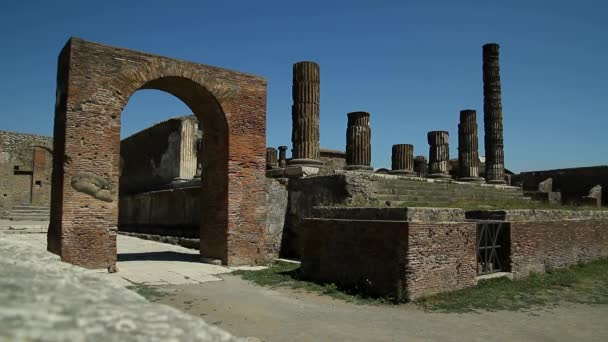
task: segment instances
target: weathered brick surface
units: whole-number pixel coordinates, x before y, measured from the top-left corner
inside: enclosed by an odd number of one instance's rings
[[[306,219],[301,222],[304,235],[302,252],[301,267],[304,277],[322,283],[334,283],[342,286],[355,287],[372,295],[404,299],[404,295],[407,245],[408,233],[407,222],[396,221]]]
[[[476,223],[466,222],[445,223],[439,222],[419,222],[329,219],[304,219],[303,224],[304,240],[302,252],[302,271],[307,278],[320,282],[334,283],[349,287],[356,287],[373,295],[392,297],[399,300],[411,300],[422,296],[459,289],[476,285]]]
[[[580,263],[608,257],[608,220],[603,219],[585,219],[566,220],[510,221],[511,245],[511,267],[514,277],[521,278],[533,273],[542,273],[549,270],[566,267]]]
[[[476,249],[476,224],[471,222],[409,222],[408,228],[407,265],[405,278],[407,290],[407,296],[410,300],[423,296],[460,289],[476,285],[477,268]]]
[[[61,255],[63,261],[94,268],[115,267],[116,255],[116,229],[118,217],[118,191],[120,148],[120,128],[121,112],[131,95],[139,89],[155,89],[165,91],[182,100],[199,119],[203,127],[204,169],[202,201],[201,252],[205,257],[218,258],[229,265],[255,262],[262,255],[264,227],[265,135],[266,81],[259,77],[214,67],[106,46],[72,38],[63,49],[59,57],[56,111],[55,115],[53,193],[49,234],[49,250]],[[84,183],[72,186],[78,175]]]
[[[15,205],[31,204],[41,206],[49,206],[50,183],[52,160],[51,151],[52,141],[51,137],[4,131],[0,131],[0,214],[4,213]]]

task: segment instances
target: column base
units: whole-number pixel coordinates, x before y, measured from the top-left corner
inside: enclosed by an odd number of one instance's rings
[[[388,173],[390,174],[399,175],[403,175],[414,176],[417,174],[413,171],[405,170],[389,170]]]
[[[506,181],[502,180],[486,180],[487,185],[488,184],[501,185],[506,185]]]
[[[433,173],[435,174],[431,174],[427,175],[427,178],[444,179],[449,179],[453,178],[448,174],[440,173]]]
[[[371,166],[365,165],[346,165],[344,168],[344,170],[351,170],[368,171],[373,171],[373,169]]]
[[[300,158],[302,159],[292,159],[287,161],[287,165],[290,166],[310,166],[312,167],[317,166],[321,166],[324,164],[323,161],[314,159]]]

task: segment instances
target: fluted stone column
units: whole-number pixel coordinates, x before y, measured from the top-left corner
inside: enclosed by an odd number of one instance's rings
[[[446,131],[430,131],[427,135],[428,142],[430,146],[429,157],[428,178],[450,178],[448,169],[449,157],[449,133]]]
[[[371,166],[371,137],[370,114],[366,112],[352,112],[347,114],[348,116],[348,120],[346,138],[346,164],[345,169],[350,170],[374,170]]]
[[[414,158],[414,170],[417,176],[422,178],[426,178],[428,174],[428,167],[427,160],[425,156],[419,155]]]
[[[275,169],[277,166],[277,151],[276,149],[271,147],[267,147],[266,150],[266,169],[268,170]]]
[[[392,164],[391,171],[388,173],[394,174],[414,175],[414,159],[413,154],[414,146],[410,144],[397,144],[392,146],[392,157],[391,155]]]
[[[468,109],[460,111],[460,122],[458,126],[458,143],[459,177],[459,181],[479,181],[483,180],[479,176],[479,164],[478,141],[478,133],[476,117],[476,111]]]
[[[313,62],[305,61],[296,63],[293,65],[293,74],[292,95],[293,99],[292,112],[292,158],[289,162],[290,165],[299,165],[318,166],[323,164],[320,158],[319,133],[320,78],[319,65]]]
[[[286,152],[288,147],[286,146],[279,146],[278,148],[279,152],[278,163],[280,168],[285,168],[287,164]]]
[[[504,184],[504,157],[502,111],[501,90],[501,86],[499,70],[499,44],[490,43],[483,46],[483,81],[484,103],[484,121],[485,135],[484,139],[485,151],[485,164],[486,182],[493,184]]]

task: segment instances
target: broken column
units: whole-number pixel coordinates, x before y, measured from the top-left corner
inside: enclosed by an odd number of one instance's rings
[[[352,112],[347,114],[348,118],[346,138],[346,164],[345,169],[350,170],[374,170],[371,166],[371,137],[370,114],[366,112]]]
[[[304,61],[295,63],[293,67],[293,74],[292,95],[293,99],[292,112],[292,158],[289,162],[290,165],[296,165],[319,166],[323,164],[320,158],[319,133],[320,81],[319,65],[313,62]]]
[[[391,171],[388,172],[394,174],[402,174],[409,175],[414,174],[414,162],[413,153],[414,147],[410,144],[397,144],[392,146],[392,157],[391,155],[392,164]]]
[[[286,154],[287,148],[289,147],[285,146],[279,146],[278,149],[279,151],[278,164],[280,168],[285,168],[287,163]]]
[[[414,158],[414,170],[417,176],[419,177],[426,178],[428,174],[428,169],[427,160],[425,156],[419,155]]]
[[[590,189],[588,196],[583,196],[581,200],[581,205],[590,206],[599,208],[602,204],[602,187],[601,185],[597,185]]]
[[[483,180],[479,176],[479,164],[478,141],[478,134],[476,118],[476,111],[468,109],[460,111],[460,122],[458,126],[458,150],[459,172],[459,181],[479,181]]]
[[[499,69],[499,45],[494,43],[483,45],[483,82],[484,104],[484,121],[485,135],[484,139],[485,151],[485,163],[486,179],[487,183],[496,184],[504,184],[504,158],[503,135],[501,88]]]
[[[450,178],[448,167],[449,159],[449,133],[446,131],[430,131],[427,135],[427,139],[430,146],[429,156],[428,175],[429,178]]]
[[[275,169],[277,166],[277,151],[276,149],[271,147],[267,147],[266,150],[266,169],[268,170]]]

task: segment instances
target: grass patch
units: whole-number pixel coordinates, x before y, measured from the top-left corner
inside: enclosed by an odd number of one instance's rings
[[[565,269],[552,271],[544,274],[535,274],[523,279],[513,281],[503,278],[481,281],[477,287],[431,296],[417,300],[416,304],[427,310],[443,312],[473,312],[507,310],[514,311],[539,308],[543,306],[550,306],[565,302],[587,304],[608,304],[608,260],[599,260],[590,263]]]
[[[143,284],[139,283],[135,283],[131,286],[127,286],[127,288],[139,294],[145,298],[149,301],[154,302],[163,297],[169,295],[169,293],[162,291],[157,287]]]
[[[277,287],[284,287],[302,290],[329,296],[338,299],[357,304],[366,304],[370,305],[391,303],[390,299],[369,297],[361,293],[356,289],[348,289],[342,288],[333,283],[329,284],[319,284],[309,281],[304,280],[299,272],[300,264],[277,261],[269,265],[267,269],[256,271],[239,270],[232,273],[241,277],[258,285],[272,288]]]
[[[542,274],[534,274],[524,279],[512,281],[506,278],[502,278],[480,281],[477,287],[427,297],[416,300],[415,304],[424,310],[451,313],[459,313],[506,310],[511,311],[533,310],[566,302],[585,304],[608,304],[608,259],[606,259]],[[378,305],[383,304],[396,304],[391,298],[375,298],[363,295],[355,288],[341,288],[334,284],[319,284],[304,280],[300,276],[298,263],[275,262],[266,269],[258,271],[236,271],[232,273],[261,286],[270,287],[284,287],[303,290],[358,304]]]

